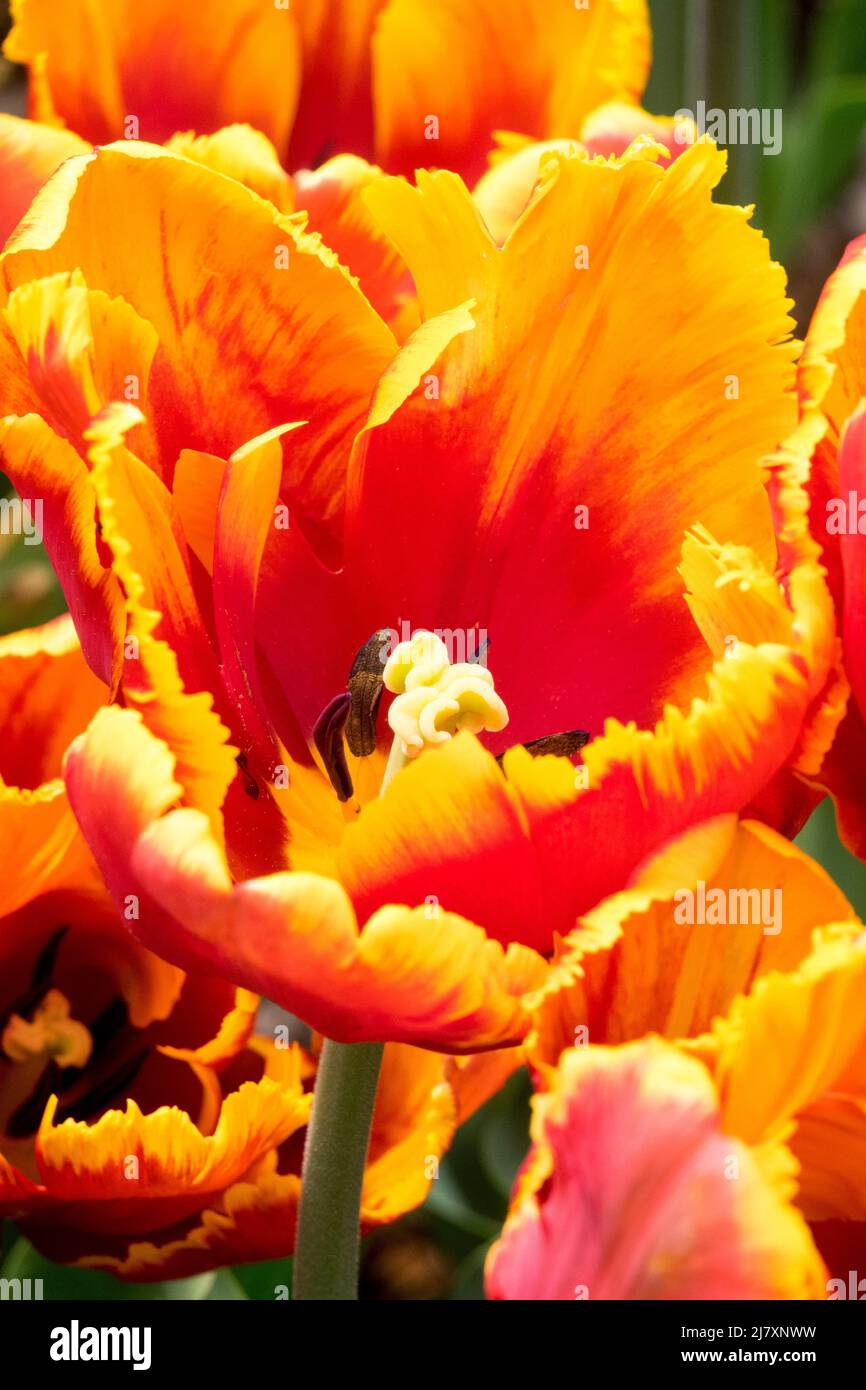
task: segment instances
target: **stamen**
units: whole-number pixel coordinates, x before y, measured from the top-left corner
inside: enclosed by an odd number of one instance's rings
[[[346,740],[351,751],[356,757],[365,757],[375,752],[377,716],[383,688],[384,655],[389,639],[389,630],[383,629],[375,632],[357,653],[352,666],[347,685],[352,698],[346,731]]]
[[[313,739],[333,787],[340,801],[347,802],[353,795],[354,789],[345,754],[343,738],[353,701],[353,695],[347,691],[336,696],[317,719],[313,732]]]
[[[499,732],[508,724],[508,712],[500,696],[495,692],[493,675],[483,666],[465,662],[450,665],[445,643],[433,633],[420,630],[409,641],[398,644],[384,668],[384,686],[397,696],[389,711],[388,720],[395,737],[395,745],[403,759],[414,758],[426,749],[444,744],[459,730]]]
[[[575,730],[546,736],[522,744],[533,758],[548,755],[571,757],[587,744],[590,740],[591,736],[590,732],[585,730]],[[501,762],[503,755],[499,755],[497,761]]]

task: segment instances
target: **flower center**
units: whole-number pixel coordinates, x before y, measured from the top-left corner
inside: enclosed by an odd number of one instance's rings
[[[0,1037],[0,1048],[11,1061],[21,1063],[40,1059],[57,1061],[64,1066],[81,1068],[85,1066],[92,1052],[93,1044],[90,1032],[84,1024],[72,1018],[69,1002],[60,990],[51,988],[35,1009],[31,1021],[14,1012],[8,1019]]]
[[[430,631],[418,630],[410,639],[399,643],[386,661],[389,629],[378,630],[356,654],[346,690],[331,700],[317,720],[312,736],[325,770],[341,802],[348,802],[355,793],[344,744],[357,760],[371,755],[376,749],[377,714],[383,688],[395,695],[387,719],[394,736],[380,795],[400,768],[424,751],[444,744],[459,731],[499,733],[510,721],[505,704],[496,691],[492,674],[479,661],[451,663],[444,640]]]
[[[483,666],[467,663],[450,663],[445,643],[433,633],[419,630],[409,641],[398,644],[386,664],[383,677],[385,687],[396,696],[388,713],[388,721],[404,757],[411,760],[426,749],[442,745],[461,729],[473,733],[502,731],[508,723],[508,710],[495,690],[493,675]]]

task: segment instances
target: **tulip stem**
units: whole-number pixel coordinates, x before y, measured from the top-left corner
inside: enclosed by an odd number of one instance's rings
[[[293,1297],[297,1300],[357,1301],[360,1254],[360,1208],[364,1173],[384,1047],[383,1043],[342,1044],[326,1039],[319,1057],[312,1110],[304,1150],[301,1192],[293,1269]],[[395,736],[380,790],[380,797],[407,762],[400,739]]]
[[[293,1298],[303,1300],[354,1301],[358,1296],[361,1192],[383,1050],[382,1043],[342,1044],[326,1039],[320,1055],[311,1117],[307,1132],[302,1171],[302,1186],[294,1260]]]

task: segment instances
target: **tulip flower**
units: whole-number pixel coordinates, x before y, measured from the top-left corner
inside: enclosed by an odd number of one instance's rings
[[[45,496],[45,536],[91,665],[124,702],[102,711],[66,761],[73,806],[115,897],[140,896],[139,939],[187,969],[216,969],[294,1009],[329,1037],[403,1040],[461,1051],[519,1041],[530,1024],[521,996],[540,983],[556,934],[626,881],[635,862],[707,815],[741,810],[789,763],[814,760],[831,724],[829,598],[805,538],[785,549],[786,589],[774,580],[775,543],[758,461],[790,427],[792,354],[781,273],[741,213],[710,200],[724,158],[701,144],[664,169],[646,148],[606,165],[579,154],[552,158],[541,195],[503,251],[492,246],[460,180],[450,174],[371,187],[369,201],[411,265],[425,320],[403,348],[321,245],[233,181],[140,144],[69,162],[4,253],[6,418],[0,436],[4,465],[20,489]],[[367,691],[350,674],[372,631],[400,632],[406,618],[478,653],[486,631],[498,705],[484,748],[468,730],[414,759],[376,800],[394,736],[376,672]],[[622,333],[642,294],[655,338],[671,317],[670,361]],[[635,408],[663,379],[669,394],[651,448]],[[508,743],[577,748],[582,731],[594,735],[580,762],[532,756]],[[695,345],[687,365],[672,332],[687,304]],[[110,202],[116,213],[111,242],[94,244],[89,230]],[[579,233],[592,249],[589,269],[574,265]],[[677,284],[677,304],[662,290],[664,257]],[[603,316],[585,286],[609,284]],[[720,285],[715,266],[727,256],[739,271]],[[436,230],[449,218],[448,255]],[[615,806],[618,834],[603,830]],[[735,333],[725,353],[722,321]]]
[[[587,913],[560,946],[549,980],[535,1001],[535,1025],[527,1049],[542,1086],[554,1086],[553,1069],[574,1045],[618,1046],[656,1033],[705,1063],[717,1086],[720,1123],[725,1132],[751,1145],[786,1141],[798,1166],[796,1205],[810,1223],[866,1223],[866,1191],[858,1158],[866,1133],[866,1076],[860,1063],[866,1031],[864,983],[866,935],[846,899],[818,865],[768,826],[724,816],[695,827],[638,870],[627,888]]]
[[[132,895],[141,907],[129,928],[144,945],[186,971],[221,975],[294,1011],[334,1043],[364,1042],[353,1061],[326,1045],[307,1151],[308,1232],[342,1183],[347,1228],[362,1199],[367,1131],[383,1039],[463,1054],[521,1042],[556,945],[582,913],[624,886],[637,863],[700,821],[744,809],[790,827],[789,777],[818,763],[835,729],[832,611],[814,546],[796,525],[777,547],[759,461],[792,429],[794,355],[783,275],[743,212],[712,201],[725,159],[707,143],[691,146],[673,164],[645,140],[618,159],[596,161],[581,149],[548,155],[531,206],[499,249],[458,175],[373,180],[363,195],[370,217],[394,243],[417,289],[420,326],[402,343],[328,249],[270,202],[199,162],[138,143],[69,160],[42,192],[2,255],[3,465],[20,490],[45,498],[45,535],[88,660],[113,697],[66,754],[64,777],[73,809],[118,907]],[[310,1243],[301,1209],[302,1297],[332,1274]],[[318,1099],[358,1098],[355,1109]]]
[[[550,1089],[535,1097],[531,1149],[515,1184],[509,1218],[487,1261],[487,1295],[493,1299],[590,1300],[816,1299],[826,1296],[827,1273],[802,1217],[791,1204],[796,1169],[782,1143],[752,1149],[726,1132],[713,1084],[703,1067],[671,1045],[654,1039],[608,1048],[592,1047],[565,1052],[551,1079]]]
[[[250,1036],[256,997],[241,995],[236,1010],[228,1014],[216,1038],[194,1049],[169,1043],[202,1022],[182,1000],[175,1021],[138,1033],[137,1044],[149,1056],[140,1080],[118,1081],[111,1108],[88,1120],[74,1118],[84,1103],[60,1121],[56,1097],[48,1101],[29,1143],[31,1158],[27,1161],[23,1136],[4,1136],[3,1149],[15,1153],[15,1164],[0,1156],[0,1213],[13,1217],[31,1241],[54,1260],[112,1273],[125,1281],[148,1282],[184,1277],[226,1265],[284,1257],[293,1253],[301,1188],[300,1160],[316,1071],[315,1060],[294,1045],[284,1048],[265,1038]],[[445,1076],[446,1063],[436,1054],[394,1045],[385,1051],[361,1199],[361,1222],[365,1231],[390,1222],[423,1202],[454,1131],[457,1097]]]
[[[207,0],[181,12],[166,0],[71,0],[60,9],[50,0],[15,0],[6,57],[28,66],[30,115],[37,121],[65,127],[96,145],[127,137],[161,143],[183,131],[205,136],[240,122],[268,137],[286,169],[313,168],[342,152],[375,158],[390,171],[407,173],[426,165],[454,168],[472,180],[482,173],[494,130],[504,128],[534,139],[578,136],[583,118],[607,101],[638,100],[648,76],[651,43],[646,0],[593,0],[592,5],[575,5],[572,0],[549,0],[542,11],[530,0],[478,0],[470,7],[453,0],[431,7],[422,0],[322,0]]]
[[[87,668],[68,616],[40,628],[0,639],[0,699],[4,725],[0,793],[0,840],[4,851],[0,924],[0,1215],[13,1217],[38,1248],[55,1259],[145,1282],[183,1276],[222,1265],[289,1255],[293,1247],[300,1183],[300,1143],[309,1112],[316,1060],[276,1034],[268,1038],[252,1034],[258,998],[216,977],[187,976],[140,946],[124,928],[69,809],[59,771],[66,743],[104,702],[106,690]],[[462,1069],[438,1055],[396,1045],[386,1051],[364,1180],[360,1218],[367,1230],[392,1220],[423,1201],[459,1115],[470,1114],[520,1059],[518,1051]]]
[[[113,1148],[102,1137],[126,1129],[126,1152],[138,1153],[138,1104],[151,1104],[168,1089],[178,1102],[203,1115],[213,1111],[216,1070],[204,1092],[193,1068],[168,1061],[159,1046],[188,1048],[208,1043],[227,1017],[219,1045],[210,1047],[209,1067],[225,1062],[252,1026],[250,1004],[234,1001],[236,990],[221,980],[186,982],[183,973],[135,943],[123,927],[69,808],[59,770],[66,745],[105,701],[106,691],[86,666],[69,617],[40,628],[0,639],[0,692],[4,727],[0,824],[3,859],[0,947],[3,986],[0,1001],[0,1210],[34,1223],[33,1236],[48,1212],[59,1245],[88,1253],[91,1235],[77,1203],[86,1196],[70,1168],[91,1172],[97,1212],[108,1211],[101,1188]],[[122,1210],[134,1190],[118,1163],[111,1172],[122,1229]],[[158,1146],[165,1144],[169,1110],[149,1125]],[[105,1108],[125,1098],[131,1108],[126,1117]],[[254,1096],[246,1105],[251,1116],[256,1108]]]

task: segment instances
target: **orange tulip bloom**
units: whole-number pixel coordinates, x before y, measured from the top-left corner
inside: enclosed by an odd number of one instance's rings
[[[36,1142],[41,1185],[17,1188],[5,1204],[32,1241],[49,1256],[140,1283],[183,1277],[225,1265],[285,1257],[293,1252],[301,1186],[300,1171],[304,1129],[309,1113],[316,1062],[296,1046],[283,1050],[255,1036],[229,1069],[221,1086],[213,1071],[217,1045],[191,1053],[167,1047],[166,1055],[191,1065],[211,1102],[195,1121],[178,1103],[143,1115],[132,1098],[124,1111],[109,1111],[93,1124],[69,1123],[52,1129],[49,1112]],[[362,1194],[361,1219],[365,1231],[392,1221],[424,1201],[455,1128],[457,1096],[444,1077],[444,1058],[394,1044],[386,1049]],[[160,1099],[173,1091],[165,1084]]]
[[[124,929],[70,812],[59,772],[65,745],[105,700],[105,688],[87,668],[68,617],[36,630],[0,639],[0,702],[4,731],[0,769],[0,844],[3,848],[0,923],[0,1216],[13,1218],[40,1250],[57,1260],[110,1270],[127,1279],[147,1281],[176,1277],[224,1264],[288,1255],[293,1248],[303,1132],[316,1060],[251,1032],[259,999],[216,977],[187,976],[138,945]],[[362,1220],[367,1228],[390,1221],[423,1201],[457,1121],[483,1101],[520,1058],[519,1052],[460,1070],[447,1058],[398,1046],[387,1048],[363,1195]],[[138,910],[134,896],[126,901],[126,916]]]
[[[4,465],[21,491],[45,497],[45,534],[90,662],[125,705],[101,711],[65,762],[71,802],[115,898],[141,897],[140,940],[186,968],[215,970],[290,1007],[331,1038],[408,1040],[459,1052],[519,1041],[530,1023],[523,996],[542,982],[556,934],[627,880],[635,863],[696,822],[749,805],[782,824],[787,801],[758,802],[780,769],[818,765],[838,716],[827,679],[834,648],[829,601],[813,545],[796,529],[777,550],[758,462],[791,428],[793,355],[782,274],[742,212],[711,201],[725,159],[705,143],[663,168],[650,144],[608,164],[578,152],[548,159],[537,198],[504,248],[496,249],[456,175],[375,181],[364,194],[371,214],[394,240],[417,285],[423,323],[403,347],[320,242],[233,181],[149,146],[113,147],[63,167],[3,254]],[[491,662],[511,723],[482,746],[470,732],[413,762],[378,797],[394,711],[374,671],[346,679],[369,635],[406,622],[461,638],[469,656],[489,633]],[[506,751],[503,773],[491,754],[561,733],[572,752],[582,729],[595,736],[579,762]],[[113,237],[96,243],[91,232],[111,211]]]
[[[595,907],[561,944],[549,980],[534,1002],[535,1026],[527,1050],[543,1084],[547,1084],[559,1059],[577,1043],[618,1045],[655,1033],[705,1062],[718,1085],[722,1129],[749,1144],[787,1140],[800,1168],[796,1204],[810,1222],[866,1222],[866,1186],[858,1156],[866,1142],[866,1073],[860,1063],[866,1038],[866,937],[848,902],[820,867],[782,837],[758,823],[723,816],[691,830],[640,869],[625,890]]]
[[[826,1296],[827,1274],[801,1216],[791,1207],[795,1167],[784,1146],[775,1142],[754,1150],[725,1133],[713,1085],[705,1069],[673,1047],[655,1039],[614,1048],[591,1048],[565,1053],[551,1080],[551,1090],[534,1098],[533,1146],[515,1186],[509,1219],[487,1262],[487,1295],[495,1299],[592,1300],[816,1299]]]
[[[650,69],[650,33],[646,0],[593,0],[592,6],[576,7],[572,0],[547,0],[542,13],[532,0],[475,0],[471,7],[453,0],[431,7],[422,0],[290,0],[263,5],[257,0],[209,0],[181,11],[168,0],[74,0],[59,7],[51,0],[13,0],[13,28],[4,46],[8,57],[29,67],[31,117],[68,128],[97,145],[124,137],[160,143],[187,129],[203,136],[240,121],[268,137],[286,168],[314,167],[343,151],[376,158],[390,171],[411,173],[417,165],[454,168],[473,179],[483,172],[493,132],[501,127],[535,139],[579,135],[584,117],[608,100],[638,100]]]
[[[181,1103],[200,1104],[201,1087],[194,1073],[158,1053],[157,1043],[185,1047],[210,1039],[232,1006],[235,990],[222,980],[196,981],[186,988],[183,973],[137,945],[123,928],[72,816],[59,773],[65,747],[105,700],[105,689],[86,667],[70,620],[65,617],[40,629],[0,639],[0,690],[4,731],[0,792],[0,844],[3,850],[0,914],[0,1077],[0,1210],[27,1218],[51,1204],[41,1194],[55,1166],[60,1174],[72,1159],[65,1139],[121,1096],[152,1104],[170,1076],[169,1092]],[[225,1032],[224,1049],[233,1031],[236,1047],[243,1043],[240,1013]],[[97,1146],[83,1149],[85,1163],[99,1163],[104,1156]],[[122,1182],[126,1202],[133,1189]]]
[[[221,1266],[291,1255],[295,1239],[304,1130],[309,1114],[316,1062],[295,1045],[284,1049],[250,1034],[255,997],[240,994],[237,1010],[227,1016],[215,1041],[193,1050],[160,1042],[148,1087],[132,1082],[125,1087],[125,1108],[106,1109],[96,1120],[58,1119],[54,1100],[49,1101],[31,1145],[33,1180],[0,1156],[0,1213],[14,1217],[22,1231],[50,1258],[112,1273],[125,1280],[148,1282],[183,1277]],[[445,1058],[392,1044],[386,1049],[362,1197],[361,1220],[365,1231],[394,1220],[424,1201],[455,1127],[459,1094],[447,1080]],[[168,1038],[178,1027],[160,1030]]]

